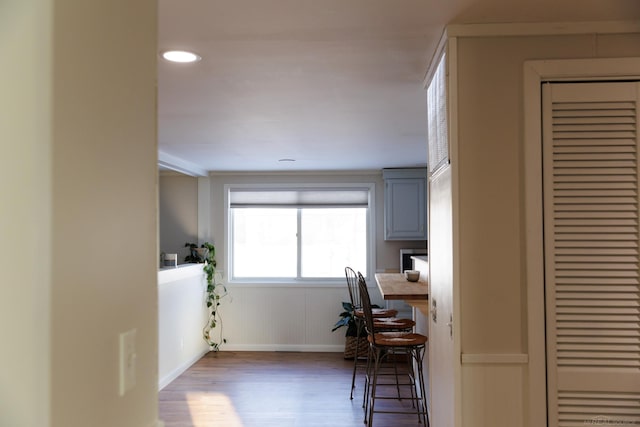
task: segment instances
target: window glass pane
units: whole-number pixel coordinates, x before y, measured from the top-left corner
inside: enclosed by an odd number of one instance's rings
[[[367,268],[367,208],[302,209],[301,222],[301,248],[302,256],[301,263],[302,277],[340,278],[344,276],[344,269],[346,265],[366,274]]]
[[[255,209],[232,209],[233,221],[233,242],[232,246],[233,274],[234,278],[295,278],[297,274],[297,209]]]

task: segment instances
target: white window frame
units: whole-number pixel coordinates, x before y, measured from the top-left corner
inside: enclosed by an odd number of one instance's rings
[[[261,285],[303,287],[314,287],[320,285],[330,287],[345,287],[345,277],[332,278],[234,278],[232,269],[233,261],[233,252],[232,248],[233,236],[233,227],[230,203],[230,190],[244,189],[273,190],[293,189],[297,190],[314,189],[325,190],[342,188],[347,189],[360,188],[368,192],[368,206],[366,226],[367,230],[367,240],[366,244],[367,250],[366,258],[367,262],[367,271],[363,273],[368,282],[373,278],[375,255],[376,225],[375,183],[349,182],[345,183],[331,183],[283,184],[224,184],[224,201],[225,247],[227,255],[224,270],[228,272],[227,279],[228,284],[251,286]],[[300,251],[300,243],[298,239],[298,252]],[[301,262],[299,252],[297,263]]]

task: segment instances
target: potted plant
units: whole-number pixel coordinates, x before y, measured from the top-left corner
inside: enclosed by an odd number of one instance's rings
[[[206,242],[200,247],[206,250],[197,255],[202,257],[204,262],[203,271],[205,272],[207,285],[205,296],[205,301],[208,314],[207,321],[203,329],[203,338],[207,343],[211,351],[218,351],[220,346],[227,341],[223,336],[222,319],[218,310],[221,300],[228,295],[226,287],[221,283],[217,283],[216,271],[215,246]],[[213,335],[214,329],[218,326],[218,332],[217,337]]]
[[[188,242],[183,246],[189,248],[189,254],[185,257],[184,261],[188,263],[201,263],[205,262],[205,260],[208,254],[208,250],[204,244],[199,248],[197,244]]]
[[[343,312],[340,313],[340,318],[333,327],[332,332],[344,327],[346,328],[345,335],[346,338],[345,343],[344,359],[350,359],[356,356],[356,347],[357,349],[357,357],[366,357],[368,349],[368,344],[363,322],[357,322],[355,318],[355,313],[353,305],[349,302],[342,302]],[[358,325],[359,325],[360,330],[358,332]]]

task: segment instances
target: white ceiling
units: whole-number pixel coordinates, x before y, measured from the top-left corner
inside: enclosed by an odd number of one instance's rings
[[[218,171],[363,170],[424,165],[426,161],[426,103],[423,81],[429,62],[445,25],[449,23],[466,23],[627,20],[640,18],[640,0],[194,0],[159,0],[159,50],[185,49],[197,52],[203,59],[196,64],[173,64],[160,60],[158,68],[159,98],[158,116],[160,160],[194,171]],[[278,162],[284,158],[297,160],[293,162]]]

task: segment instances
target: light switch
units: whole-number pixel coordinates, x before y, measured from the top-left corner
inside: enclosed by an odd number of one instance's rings
[[[120,334],[119,339],[119,352],[120,356],[119,365],[119,395],[123,396],[126,392],[134,387],[136,383],[136,360],[137,356],[136,351],[136,329],[131,330]]]

